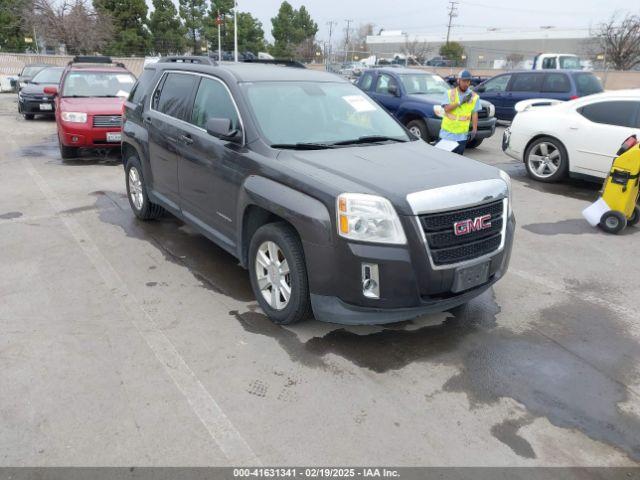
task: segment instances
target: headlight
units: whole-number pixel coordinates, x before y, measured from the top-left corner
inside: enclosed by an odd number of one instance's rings
[[[85,123],[87,120],[87,115],[86,113],[78,112],[61,112],[61,116],[62,120],[69,122],[80,123]]]
[[[495,107],[494,105],[490,103],[489,106],[489,117],[491,118],[495,116]]]
[[[505,183],[507,184],[508,194],[508,215],[511,216],[513,210],[512,207],[512,188],[511,179],[509,175],[504,171],[500,169],[500,176]]]
[[[406,239],[402,225],[391,203],[386,198],[365,194],[345,193],[338,196],[337,201],[337,222],[339,235],[350,240],[391,244],[406,244]]]

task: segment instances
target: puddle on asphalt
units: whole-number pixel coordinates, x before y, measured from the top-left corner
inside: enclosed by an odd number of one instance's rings
[[[0,214],[0,219],[2,219],[6,220],[18,218],[23,216],[22,212],[14,211],[10,212],[9,212],[2,214]]]
[[[246,331],[274,338],[293,360],[312,367],[327,367],[325,356],[330,353],[339,356],[356,365],[382,374],[416,362],[431,364],[456,366],[461,370],[444,384],[443,391],[465,393],[473,408],[496,403],[503,397],[510,398],[524,405],[532,417],[522,420],[507,420],[492,427],[491,433],[523,458],[535,458],[535,452],[526,440],[518,435],[518,430],[536,417],[544,417],[558,427],[579,430],[591,438],[614,446],[624,451],[633,459],[640,460],[640,419],[621,411],[617,405],[628,400],[624,383],[635,379],[635,362],[640,356],[640,346],[627,333],[611,312],[601,307],[588,304],[566,303],[542,311],[541,325],[547,330],[551,324],[556,329],[550,337],[534,329],[523,333],[514,333],[497,325],[495,316],[500,311],[489,291],[465,306],[454,309],[442,324],[413,330],[389,328],[363,335],[354,332],[354,327],[339,327],[320,337],[314,337],[304,342],[294,333],[295,327],[284,328],[273,325],[263,314],[255,312],[232,312]]]
[[[79,158],[74,159],[62,160],[57,142],[54,135],[50,141],[34,145],[30,145],[19,149],[18,153],[21,157],[36,158],[48,158],[46,163],[63,166],[76,166],[99,165],[113,166],[121,163],[120,152],[116,149],[81,149]]]
[[[535,223],[521,226],[523,229],[539,235],[550,235],[567,234],[571,235],[594,234],[600,233],[598,229],[593,227],[584,219],[569,219],[555,222]]]
[[[131,210],[125,193],[98,191],[91,194],[97,196],[95,205],[99,212],[99,217],[102,221],[120,227],[128,237],[149,241],[161,251],[167,260],[188,268],[195,278],[202,282],[204,287],[226,295],[240,301],[247,302],[255,299],[251,290],[248,273],[240,266],[235,258],[195,231],[176,218],[168,214],[157,220],[146,222],[137,220]]]

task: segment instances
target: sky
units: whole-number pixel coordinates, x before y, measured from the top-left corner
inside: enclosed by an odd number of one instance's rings
[[[515,0],[458,0],[458,17],[454,18],[452,34],[454,40],[456,31],[467,33],[481,33],[495,28],[505,31],[539,30],[541,26],[552,26],[559,30],[582,29],[586,32],[606,20],[615,12],[625,14],[637,0],[563,0],[537,0],[530,2]],[[333,34],[343,38],[346,20],[352,20],[352,28],[368,22],[374,23],[378,29],[401,30],[410,33],[438,34],[446,32],[448,4],[446,0],[287,0],[296,8],[304,4],[319,27],[318,39],[324,41],[329,38],[327,22],[332,20],[338,22]],[[282,0],[238,0],[238,11],[249,11],[262,22],[267,39],[271,40],[271,18],[275,16]],[[640,13],[639,7],[634,13]]]

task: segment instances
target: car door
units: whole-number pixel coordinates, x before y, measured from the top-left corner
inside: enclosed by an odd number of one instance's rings
[[[149,154],[153,193],[174,209],[179,209],[180,197],[178,180],[179,140],[184,131],[185,124],[184,119],[186,107],[199,77],[190,74],[177,72],[167,72],[162,77],[152,96],[150,109],[143,118],[149,137]]]
[[[379,73],[377,79],[374,89],[369,94],[382,105],[386,110],[392,114],[396,113],[402,101],[400,96],[401,92],[399,82],[391,75],[387,73]],[[389,92],[389,85],[395,85],[397,89],[398,95]]]
[[[515,115],[515,104],[522,100],[530,99],[541,98],[542,94],[541,92],[544,73],[528,72],[523,72],[519,73],[515,73],[509,83],[505,97],[504,109],[506,120],[512,120]]]
[[[490,102],[495,106],[495,117],[502,120],[506,120],[509,113],[506,103],[506,92],[508,84],[511,78],[510,73],[505,75],[499,75],[486,81],[476,89],[482,99]]]
[[[640,100],[602,100],[586,104],[577,109],[575,119],[569,127],[572,138],[571,142],[576,150],[576,154],[569,153],[572,171],[594,176],[604,177],[610,169],[613,160],[622,142],[631,135],[635,134],[640,137],[640,126],[639,122],[640,110]]]
[[[541,97],[545,98],[561,100],[566,100],[570,97],[572,86],[568,74],[561,72],[549,72],[544,75],[541,88]]]
[[[226,118],[230,120],[232,128],[242,131],[240,115],[229,90],[222,80],[209,76],[201,76],[188,118],[189,126],[182,139],[180,166],[178,170],[183,214],[217,239],[221,244],[229,249],[235,245],[236,227],[235,223],[237,190],[244,176],[243,167],[242,147],[235,143],[212,136],[206,132],[206,122],[212,118]]]

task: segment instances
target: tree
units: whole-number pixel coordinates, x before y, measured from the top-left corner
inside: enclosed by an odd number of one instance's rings
[[[618,70],[629,70],[640,64],[640,16],[637,15],[627,14],[621,22],[617,25],[615,15],[611,17],[609,21],[600,25],[599,30],[596,35],[599,44],[602,49],[606,62],[610,63]]]
[[[514,69],[518,67],[523,61],[524,60],[524,56],[522,54],[518,53],[510,53],[506,58],[507,64],[507,68],[510,69]]]
[[[417,40],[410,41],[406,38],[405,44],[401,52],[407,56],[407,57],[412,58],[419,64],[423,64],[426,59],[427,54],[431,51],[431,47],[426,42]]]
[[[30,36],[23,20],[23,14],[28,8],[28,0],[0,0],[0,50],[6,50],[18,52],[24,50],[27,44],[24,42],[24,38]]]
[[[183,20],[188,33],[193,51],[194,54],[198,54],[200,49],[200,42],[203,36],[204,22],[206,11],[206,5],[205,0],[179,0],[179,13]]]
[[[93,0],[95,9],[103,15],[110,17],[113,28],[113,37],[105,49],[105,53],[113,55],[145,55],[149,49],[149,33],[146,27],[146,20],[148,9],[145,0]]]
[[[110,18],[93,9],[86,0],[65,0],[61,1],[49,0],[34,0],[31,9],[24,15],[29,25],[39,31],[42,38],[47,44],[57,46],[64,45],[68,54],[91,54],[101,50],[112,39],[112,29]]]
[[[233,0],[214,0],[211,5],[211,8],[205,22],[205,33],[207,38],[211,44],[217,47],[218,29],[216,22],[216,18],[219,11],[223,21],[220,26],[221,30],[222,46],[222,51],[233,51],[234,45]],[[255,54],[266,49],[265,45],[264,32],[260,21],[247,12],[237,12],[238,30],[238,48],[239,52],[251,52]],[[230,8],[224,4],[229,4]]]
[[[302,57],[309,61],[308,54],[312,50],[308,48],[303,48],[303,44],[309,45],[310,41],[315,43],[315,36],[318,30],[318,26],[312,19],[305,7],[301,5],[300,9],[296,10],[285,0],[281,5],[279,10],[277,16],[271,19],[272,25],[272,34],[274,38],[274,44],[272,48],[272,54],[277,57],[289,58],[298,57]],[[306,58],[299,52],[307,52]]]
[[[460,65],[462,62],[462,57],[464,54],[464,48],[460,43],[456,42],[449,42],[441,46],[439,51],[440,55],[448,59],[453,61],[455,65]]]
[[[186,29],[182,24],[175,6],[172,0],[153,0],[154,11],[150,14],[149,23],[149,27],[151,35],[151,47],[154,52],[163,55],[174,53],[179,54],[183,53],[186,45],[185,37],[186,33]]]

